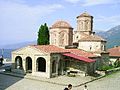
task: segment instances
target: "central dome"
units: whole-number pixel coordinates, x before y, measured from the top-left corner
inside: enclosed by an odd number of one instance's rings
[[[58,20],[60,21],[57,21],[53,24],[51,28],[72,28],[70,24],[67,22],[62,20]]]

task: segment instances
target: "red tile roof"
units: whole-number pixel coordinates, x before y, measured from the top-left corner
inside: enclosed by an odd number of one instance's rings
[[[87,36],[80,39],[79,41],[107,41],[101,37],[97,35],[87,35]]]
[[[65,50],[65,49],[57,47],[58,46],[50,45],[30,45],[33,47],[39,50],[43,51],[47,53],[62,53],[69,52]]]
[[[88,57],[95,57],[97,56],[93,54],[93,53],[82,50],[78,49],[66,49],[67,51],[79,56]]]
[[[94,60],[87,58],[90,57],[96,57],[96,56],[92,54],[92,53],[77,49],[66,49],[60,48],[56,46],[52,45],[29,45],[32,47],[37,49],[41,51],[43,51],[47,53],[63,53],[63,55],[64,55],[75,58],[75,59],[87,62],[94,62]]]
[[[51,28],[72,28],[70,24],[67,22],[62,20],[58,20],[60,21],[57,21],[53,24]]]
[[[82,13],[81,15],[77,16],[77,18],[82,17],[94,17],[92,16],[86,12]]]
[[[77,55],[85,57],[95,57],[97,56],[89,52],[83,50],[77,49],[65,49],[52,45],[30,45],[33,47],[42,51],[49,53],[62,53],[69,52],[74,54]]]
[[[120,57],[120,46],[116,47],[108,49],[109,55],[112,56],[116,56]]]
[[[71,53],[65,53],[62,55],[67,56],[77,59],[76,60],[87,62],[90,63],[92,62],[94,62],[96,61],[85,57],[76,55]]]

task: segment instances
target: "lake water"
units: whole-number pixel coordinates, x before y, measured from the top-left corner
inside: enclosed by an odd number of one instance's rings
[[[15,49],[4,49],[3,52],[3,56],[4,58],[8,58],[11,59],[11,52]],[[2,54],[2,49],[0,49],[0,57]]]

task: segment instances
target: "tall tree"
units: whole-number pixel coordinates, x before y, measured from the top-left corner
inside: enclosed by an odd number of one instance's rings
[[[38,34],[37,44],[40,45],[48,45],[49,43],[49,32],[47,24],[45,22],[45,24],[40,26]]]

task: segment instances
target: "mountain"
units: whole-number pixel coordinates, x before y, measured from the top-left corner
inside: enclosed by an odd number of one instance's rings
[[[106,39],[107,41],[107,48],[111,48],[115,46],[120,46],[120,25],[116,26],[105,32],[104,30],[104,32],[102,31],[95,33],[102,37]]]
[[[10,60],[11,56],[11,52],[15,49],[0,49],[0,56],[4,55],[2,56],[5,58],[9,58]]]
[[[36,41],[27,41],[29,42],[25,42],[13,44],[4,45],[0,46],[0,48],[9,49],[15,49],[23,47],[28,45],[35,44],[36,44]]]
[[[29,45],[33,44],[31,45],[36,44],[36,41],[33,41],[29,42],[31,41],[27,42],[17,43],[16,44],[4,45],[0,46],[0,56],[4,55],[2,56],[5,58],[9,58],[10,60],[11,56],[11,52],[16,49]]]

